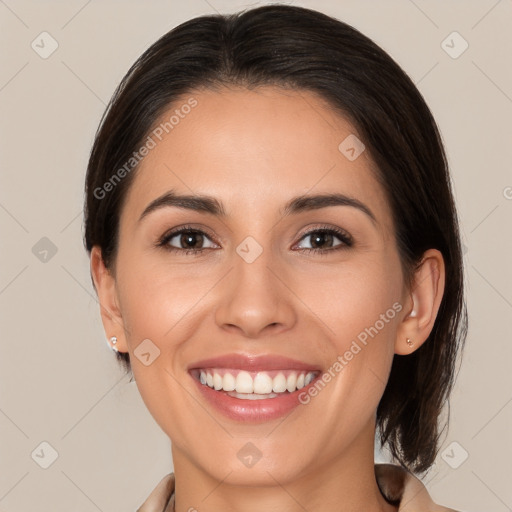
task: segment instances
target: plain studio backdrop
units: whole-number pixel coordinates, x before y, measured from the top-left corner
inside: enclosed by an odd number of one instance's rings
[[[132,63],[151,44],[177,24],[201,14],[224,13],[267,3],[220,0],[114,1],[85,0],[36,2],[0,0],[0,39],[2,50],[0,70],[1,164],[0,210],[1,242],[0,279],[1,336],[0,375],[0,511],[119,512],[136,509],[172,466],[169,441],[144,406],[135,383],[128,382],[107,345],[89,275],[89,261],[82,244],[82,206],[85,170],[93,137],[109,98]],[[451,418],[435,466],[424,480],[435,502],[464,511],[506,512],[512,509],[510,474],[512,407],[510,321],[512,317],[512,167],[512,70],[512,0],[451,1],[395,0],[386,2],[353,0],[312,0],[287,3],[313,8],[353,25],[385,49],[416,83],[436,118],[446,145],[462,227],[469,321],[466,351],[451,402]]]

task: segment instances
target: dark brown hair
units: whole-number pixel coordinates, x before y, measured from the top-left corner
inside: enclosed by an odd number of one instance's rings
[[[382,445],[386,445],[396,460],[411,471],[424,472],[432,465],[438,451],[441,413],[453,385],[457,356],[466,341],[467,315],[463,295],[463,267],[457,217],[445,153],[438,129],[429,109],[415,85],[389,55],[367,37],[349,25],[314,10],[282,5],[269,5],[230,15],[202,16],[185,22],[164,35],[138,58],[115,91],[97,131],[87,170],[86,183],[84,243],[89,254],[94,245],[100,246],[105,265],[114,272],[120,210],[138,166],[126,170],[126,164],[148,135],[157,120],[175,101],[194,90],[232,85],[251,88],[263,85],[272,85],[315,93],[355,126],[376,166],[377,177],[385,190],[392,211],[396,236],[405,278],[410,283],[415,269],[427,248],[440,249],[445,261],[446,281],[444,294],[430,338],[408,357],[395,355],[388,383],[377,409],[377,425]],[[131,370],[128,354],[116,353],[117,357],[127,370]],[[111,178],[124,166],[123,178],[113,182]]]

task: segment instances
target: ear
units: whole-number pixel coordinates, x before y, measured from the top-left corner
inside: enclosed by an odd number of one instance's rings
[[[443,297],[445,284],[445,268],[443,256],[437,249],[429,249],[424,254],[422,259],[415,272],[412,285],[405,309],[407,313],[399,325],[395,345],[395,354],[404,355],[412,353],[426,341],[432,330]]]
[[[118,303],[116,283],[115,277],[111,273],[105,266],[99,246],[94,246],[91,251],[90,264],[91,275],[96,289],[100,306],[100,310],[102,321],[107,338],[111,346],[110,338],[115,335],[117,342],[115,346],[119,352],[128,352],[125,334],[125,328],[121,312]]]

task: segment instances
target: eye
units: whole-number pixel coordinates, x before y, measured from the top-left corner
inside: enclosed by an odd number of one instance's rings
[[[208,249],[214,249],[220,246],[211,241],[211,236],[201,230],[189,226],[185,226],[178,229],[175,229],[163,235],[156,245],[172,252],[180,252],[186,255],[191,254],[197,255]],[[345,231],[338,228],[326,227],[318,227],[304,234],[301,239],[310,239],[309,247],[300,247],[298,250],[325,254],[334,251],[348,248],[353,245],[352,237]],[[202,244],[206,242],[210,243],[206,247]],[[329,246],[326,249],[321,247],[325,245]]]
[[[167,233],[161,238],[157,245],[174,252],[177,251],[184,252],[184,254],[194,253],[198,254],[202,252],[206,249],[216,248],[218,246],[212,242],[208,234],[203,231],[186,226]],[[211,245],[204,247],[203,245],[205,241],[209,241]]]
[[[309,247],[302,248],[301,250],[311,252],[309,251],[324,253],[344,249],[353,245],[352,237],[345,231],[337,228],[321,227],[322,228],[317,228],[306,233],[301,237],[301,240],[310,238]],[[335,239],[339,239],[339,243],[335,244]],[[326,245],[332,248],[320,248]]]

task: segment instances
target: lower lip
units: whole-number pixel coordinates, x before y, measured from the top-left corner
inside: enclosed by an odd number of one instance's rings
[[[306,386],[301,389],[291,393],[286,392],[281,394],[274,398],[252,400],[235,398],[229,395],[224,391],[217,391],[203,384],[192,376],[192,378],[207,401],[223,414],[229,418],[236,421],[260,423],[277,419],[288,414],[298,406],[302,404],[297,397],[315,383],[316,379]]]

